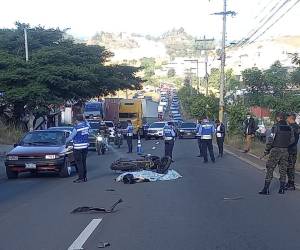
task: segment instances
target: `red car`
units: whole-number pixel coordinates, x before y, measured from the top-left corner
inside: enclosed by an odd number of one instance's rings
[[[73,154],[73,145],[67,142],[66,138],[70,135],[70,131],[64,130],[44,130],[42,131],[35,131],[27,133],[19,143],[14,145],[14,148],[6,156],[5,164],[7,176],[10,179],[17,178],[19,173],[25,172],[29,172],[33,173],[38,172],[56,172],[62,177],[69,177],[71,174],[71,165],[74,161]]]

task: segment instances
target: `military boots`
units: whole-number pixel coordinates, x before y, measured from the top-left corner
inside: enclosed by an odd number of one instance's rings
[[[265,183],[264,187],[259,193],[259,194],[264,195],[269,195],[270,194],[269,190],[270,182],[265,181]]]

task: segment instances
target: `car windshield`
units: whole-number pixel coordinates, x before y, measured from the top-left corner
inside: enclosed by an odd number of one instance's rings
[[[49,128],[49,130],[62,131],[68,131],[72,132],[74,128],[72,127],[53,127]]]
[[[182,123],[181,126],[181,128],[196,128],[196,123]]]
[[[100,111],[101,107],[101,104],[99,103],[89,103],[85,105],[85,109],[83,109],[87,112],[89,112]]]
[[[65,144],[66,140],[66,137],[65,132],[61,131],[52,131],[46,130],[48,131],[37,131],[31,132],[25,135],[25,136],[20,143],[20,145],[61,145]]]
[[[119,117],[125,119],[123,118],[127,118],[132,119],[137,117],[137,113],[121,113],[120,112]]]
[[[150,128],[164,128],[165,127],[165,123],[154,123],[150,125]]]

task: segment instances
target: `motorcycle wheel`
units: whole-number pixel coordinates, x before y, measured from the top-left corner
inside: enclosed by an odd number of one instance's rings
[[[160,161],[161,161],[161,165],[160,163],[157,167],[157,173],[162,174],[166,174],[172,162],[172,161],[171,157],[167,156],[168,157],[162,157]]]

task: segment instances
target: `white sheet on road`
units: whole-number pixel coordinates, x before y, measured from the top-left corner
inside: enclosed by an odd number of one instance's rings
[[[182,177],[179,173],[174,170],[167,170],[169,171],[165,174],[159,174],[151,171],[141,170],[143,171],[131,172],[127,172],[122,174],[116,178],[116,182],[117,180],[118,182],[122,181],[124,175],[128,174],[132,174],[134,177],[135,178],[143,178],[148,179],[152,182],[157,181],[163,181],[174,180]]]

